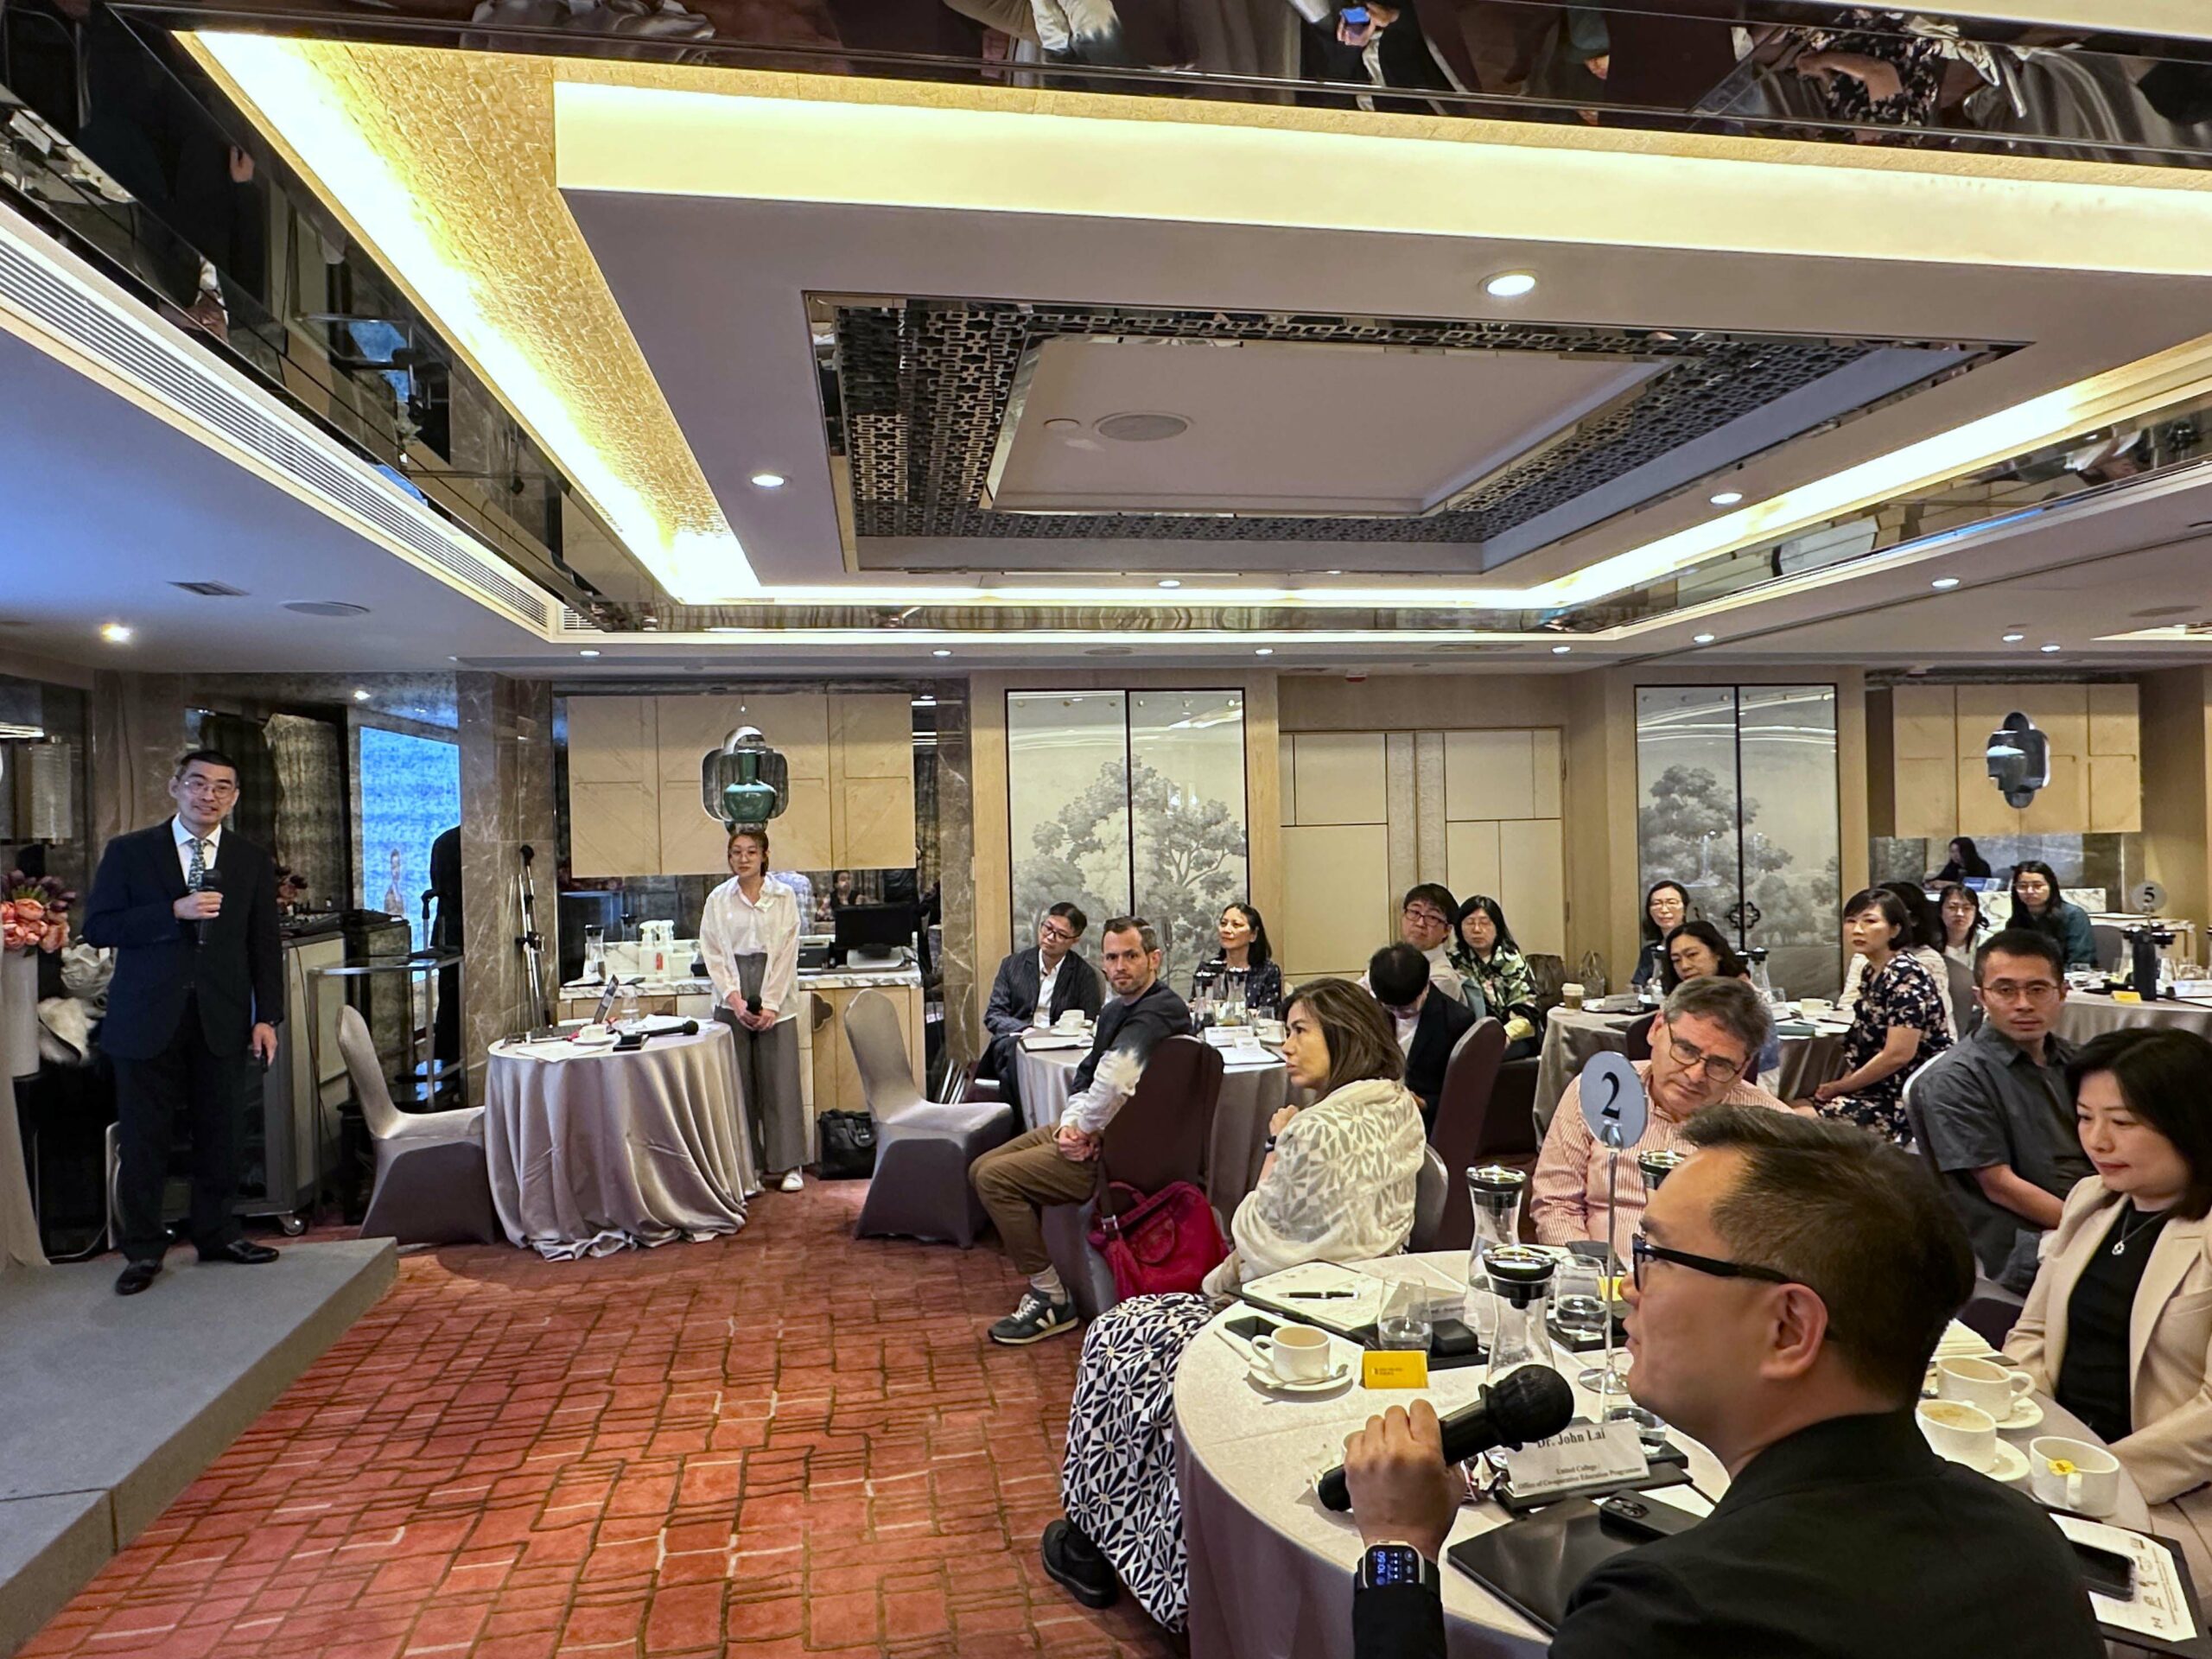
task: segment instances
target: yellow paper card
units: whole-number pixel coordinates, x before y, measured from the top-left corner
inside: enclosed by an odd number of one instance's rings
[[[1427,1354],[1420,1351],[1370,1351],[1363,1353],[1363,1385],[1370,1389],[1426,1388],[1428,1382]]]

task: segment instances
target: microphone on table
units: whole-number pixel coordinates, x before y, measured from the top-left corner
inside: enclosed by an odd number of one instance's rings
[[[1510,1372],[1497,1382],[1482,1388],[1478,1402],[1440,1420],[1443,1460],[1448,1467],[1502,1445],[1517,1450],[1524,1442],[1546,1439],[1564,1430],[1573,1417],[1574,1393],[1564,1377],[1547,1366],[1530,1365]],[[1317,1491],[1325,1509],[1341,1512],[1351,1507],[1344,1465],[1338,1465],[1319,1478]]]
[[[696,1019],[686,1019],[678,1026],[652,1028],[642,1028],[636,1033],[641,1043],[656,1037],[673,1035],[696,1036],[701,1028]]]
[[[220,884],[219,872],[210,865],[203,870],[201,885],[198,891],[219,891]],[[212,918],[202,917],[196,922],[197,944],[205,947]]]

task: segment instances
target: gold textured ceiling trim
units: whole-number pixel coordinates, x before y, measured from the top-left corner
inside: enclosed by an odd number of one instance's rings
[[[542,56],[442,51],[247,35],[187,35],[186,44],[363,241],[655,577],[678,592],[741,592],[755,586],[740,546],[556,187],[552,93],[556,75],[592,68]],[[652,66],[626,65],[624,69],[649,79]]]

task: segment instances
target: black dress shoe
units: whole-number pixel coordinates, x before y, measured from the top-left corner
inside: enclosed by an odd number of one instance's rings
[[[204,1263],[261,1264],[276,1260],[279,1253],[276,1249],[243,1239],[233,1241],[213,1252],[200,1251],[199,1260]]]
[[[161,1270],[161,1263],[152,1261],[132,1261],[128,1262],[118,1277],[115,1287],[117,1294],[127,1296],[140,1294],[149,1287]]]
[[[1040,1541],[1040,1552],[1046,1572],[1084,1606],[1099,1610],[1113,1605],[1121,1593],[1117,1576],[1096,1544],[1065,1517],[1048,1523]]]

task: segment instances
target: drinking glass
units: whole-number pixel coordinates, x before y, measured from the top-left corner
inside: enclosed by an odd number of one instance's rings
[[[1604,1293],[1607,1287],[1600,1262],[1578,1254],[1571,1262],[1560,1267],[1551,1316],[1563,1332],[1573,1338],[1597,1338],[1603,1335],[1609,1315]]]
[[[1419,1286],[1403,1283],[1394,1291],[1376,1324],[1379,1347],[1387,1350],[1409,1350],[1425,1351],[1429,1348],[1432,1331],[1427,1297]]]

